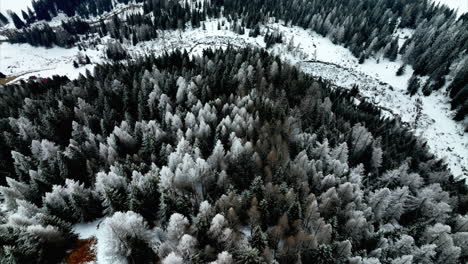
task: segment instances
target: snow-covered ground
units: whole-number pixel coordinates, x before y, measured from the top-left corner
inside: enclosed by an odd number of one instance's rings
[[[0,0],[0,11],[4,14],[6,14],[8,10],[10,10],[20,15],[22,10],[27,10],[28,7],[32,9],[32,0]]]
[[[77,234],[80,239],[85,239],[90,238],[94,236],[96,236],[99,225],[101,223],[102,219],[97,219],[97,220],[87,223],[83,223],[75,224],[73,227],[73,231]]]
[[[457,10],[457,13],[459,16],[463,14],[468,12],[468,0],[432,0],[436,3],[440,3],[439,4],[448,6],[450,8]]]
[[[8,76],[19,76],[19,79],[26,79],[31,76],[44,77],[50,77],[54,75],[65,75],[72,79],[77,78],[80,73],[84,74],[88,68],[92,73],[93,65],[81,66],[77,69],[73,67],[73,61],[77,59],[77,55],[80,51],[76,48],[66,49],[58,47],[49,48],[39,47],[34,47],[28,44],[12,44],[4,42],[0,44],[0,71]],[[96,50],[89,49],[81,52],[89,57],[92,63],[98,63],[103,61],[103,53]]]

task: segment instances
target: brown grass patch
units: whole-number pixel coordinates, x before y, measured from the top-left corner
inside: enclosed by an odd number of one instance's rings
[[[15,80],[15,79],[20,76],[8,76],[5,78],[0,78],[0,85],[5,85],[11,81]]]
[[[95,253],[96,238],[92,237],[94,238],[84,239],[79,239],[75,244],[73,248],[69,254],[65,257],[65,263],[70,264],[81,264],[94,261],[96,260],[96,251]]]

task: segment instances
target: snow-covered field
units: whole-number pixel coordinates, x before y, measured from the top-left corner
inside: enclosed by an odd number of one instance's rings
[[[80,51],[76,48],[66,49],[58,47],[51,48],[37,47],[33,47],[28,44],[20,44],[0,43],[0,71],[8,76],[19,76],[19,79],[26,79],[31,76],[44,77],[50,77],[54,75],[65,75],[72,79],[77,78],[80,73],[84,74],[88,68],[92,73],[93,65],[80,66],[77,70],[73,66],[73,61],[77,59],[77,55]],[[88,56],[92,63],[98,63],[102,61],[103,53],[96,50],[81,51]]]
[[[87,223],[83,223],[75,224],[73,227],[73,231],[77,234],[80,239],[83,239],[90,238],[96,235],[98,228],[99,225],[102,220],[103,219],[98,219],[94,221]]]

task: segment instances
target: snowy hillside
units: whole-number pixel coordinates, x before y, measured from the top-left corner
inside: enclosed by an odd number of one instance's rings
[[[18,77],[20,79],[26,79],[31,76],[42,77],[50,77],[54,75],[65,75],[72,79],[77,78],[80,73],[84,74],[87,68],[92,71],[92,65],[83,66],[76,69],[73,65],[73,61],[77,59],[77,56],[80,52],[77,48],[66,49],[58,47],[51,48],[33,47],[28,44],[12,44],[4,42],[0,44],[0,72],[10,76]],[[92,63],[98,63],[103,61],[102,52],[94,50],[88,50],[81,53],[89,56]]]

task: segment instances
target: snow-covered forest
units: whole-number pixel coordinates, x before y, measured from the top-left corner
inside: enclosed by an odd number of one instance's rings
[[[24,263],[60,260],[76,238],[71,228],[72,224],[107,217],[101,224],[102,234],[97,246],[104,261],[139,263],[159,259],[166,263],[222,263],[305,262],[332,263],[351,261],[355,263],[376,263],[380,260],[397,263],[411,259],[420,263],[442,262],[457,263],[466,257],[468,187],[462,182],[456,183],[444,166],[418,139],[395,121],[383,119],[378,109],[364,102],[355,106],[352,93],[330,89],[330,84],[303,74],[290,66],[260,50],[205,50],[203,56],[192,59],[180,52],[158,58],[148,57],[125,66],[109,64],[96,67],[94,76],[88,75],[71,82],[58,78],[42,83],[29,83],[7,86],[2,93],[2,171],[13,176],[5,178],[7,187],[1,187],[5,209],[2,229],[3,256],[8,260]]]
[[[428,0],[337,0],[255,1],[231,0],[191,1],[155,0],[86,0],[80,1],[38,0],[10,12],[0,9],[0,263],[226,263],[350,263],[355,264],[464,263],[468,261],[468,136],[468,16],[459,5],[457,11]]]

